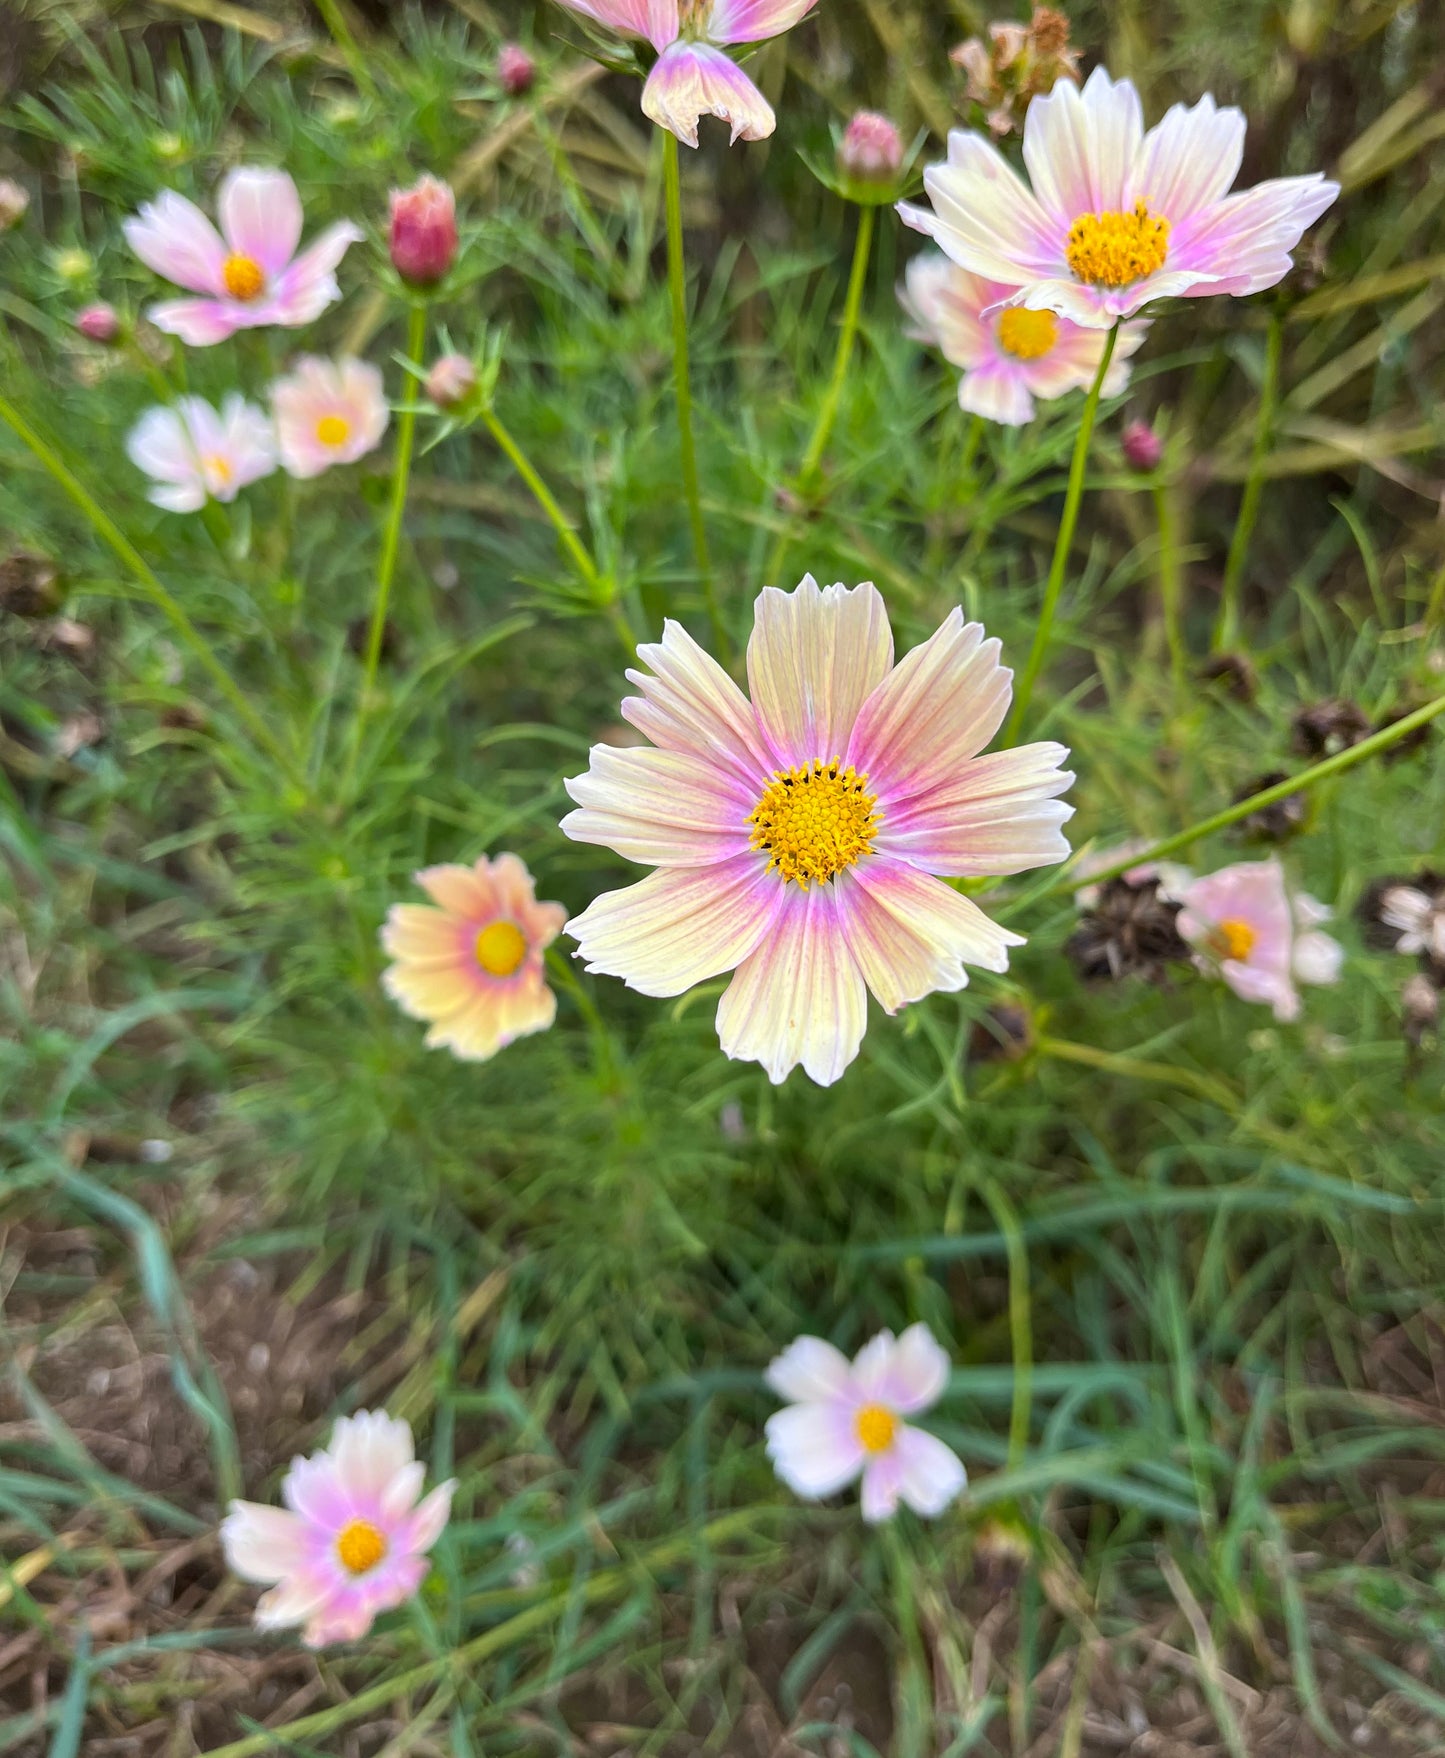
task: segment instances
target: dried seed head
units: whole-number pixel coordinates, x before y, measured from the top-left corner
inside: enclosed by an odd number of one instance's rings
[[[1292,793],[1247,815],[1237,826],[1238,833],[1248,840],[1282,842],[1296,834],[1307,822],[1309,809],[1307,797],[1300,793]],[[1234,797],[1237,803],[1290,779],[1286,771],[1271,771],[1253,780]]]
[[[63,595],[57,567],[49,558],[27,550],[16,550],[0,559],[0,608],[22,617],[30,618],[48,615],[57,608]]]
[[[1081,976],[1089,981],[1117,981],[1134,974],[1154,983],[1166,982],[1168,964],[1189,961],[1192,952],[1176,926],[1181,904],[1160,895],[1160,880],[1154,876],[1137,885],[1120,876],[1103,885],[1094,906],[1082,914],[1079,925],[1064,949]]]
[[[1371,723],[1359,705],[1346,699],[1329,699],[1300,709],[1293,718],[1293,744],[1300,754],[1316,758],[1332,755],[1357,743],[1371,731]]]

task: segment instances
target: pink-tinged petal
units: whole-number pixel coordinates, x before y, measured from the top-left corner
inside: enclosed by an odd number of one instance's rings
[[[746,656],[752,703],[780,768],[842,757],[861,706],[892,666],[893,643],[884,602],[871,582],[850,589],[838,584],[820,590],[810,574],[791,593],[766,587],[756,601],[754,626]]]
[[[966,965],[1001,973],[1008,968],[1009,948],[1024,944],[1024,939],[993,922],[973,901],[930,875],[900,862],[876,858],[858,863],[839,884],[850,945],[876,996],[888,1011],[935,990],[951,993],[967,985]],[[921,977],[927,978],[927,987],[916,988]]]
[[[1225,960],[1219,967],[1219,974],[1241,999],[1271,1006],[1277,1020],[1287,1023],[1297,1019],[1301,1010],[1300,998],[1288,974],[1267,966],[1256,966],[1235,960]]]
[[[853,1389],[850,1361],[834,1346],[821,1338],[805,1335],[799,1337],[774,1359],[766,1371],[765,1378],[770,1388],[782,1398],[797,1403],[821,1403],[848,1399]]]
[[[672,43],[659,57],[645,83],[641,101],[644,114],[694,149],[698,146],[697,125],[702,115],[713,115],[730,124],[732,144],[740,137],[753,141],[771,136],[775,127],[775,113],[749,77],[723,51],[706,42],[691,40]]]
[[[222,182],[217,199],[217,214],[223,236],[231,253],[248,258],[262,268],[269,282],[290,263],[301,237],[303,221],[302,209],[295,183],[285,172],[265,168],[243,167],[231,171]]]
[[[380,1517],[383,1523],[389,1526],[398,1526],[414,1512],[424,1486],[426,1467],[422,1461],[414,1459],[397,1470],[387,1482],[380,1495],[378,1505]]]
[[[1073,814],[1073,808],[1055,798],[1072,786],[1074,775],[1061,767],[1070,752],[1060,744],[1044,742],[981,756],[961,764],[942,784],[888,810],[875,842],[877,850],[931,872],[956,877],[1002,876],[1061,861],[1071,851],[1061,828]]]
[[[973,133],[956,131],[950,135],[948,163],[927,167],[923,181],[933,211],[906,202],[898,204],[898,213],[910,227],[930,235],[953,261],[977,274],[1016,288],[1068,272],[1063,254],[1064,230],[1047,213],[992,143]]]
[[[731,775],[723,774],[697,758],[650,748],[619,748],[599,744],[591,749],[589,771],[564,783],[579,808],[562,819],[561,830],[574,840],[602,844],[627,858],[652,865],[687,867],[708,866],[748,850],[750,835],[747,820],[758,798]]]
[[[1096,68],[1082,89],[1066,78],[1058,81],[1048,95],[1033,100],[1025,116],[1023,155],[1036,198],[1065,233],[1079,214],[1123,210],[1135,159],[1143,139],[1143,116],[1138,94],[1130,80],[1113,81],[1102,67]]]
[[[717,1010],[717,1027],[722,1051],[728,1058],[759,1061],[776,1085],[800,1062],[811,1079],[826,1087],[838,1079],[857,1054],[866,1025],[866,988],[848,948],[832,884],[813,885],[805,891],[788,883],[772,934],[739,967]]]
[[[961,409],[1001,425],[1020,426],[1027,424],[1034,417],[1035,405],[1025,375],[1018,367],[992,361],[964,374],[959,385],[958,398]]]
[[[958,266],[940,252],[932,251],[915,256],[907,265],[904,284],[899,290],[899,299],[911,321],[909,335],[939,348],[952,364],[967,369],[993,357],[991,330],[981,317],[982,309],[1013,291]]]
[[[678,0],[561,0],[567,7],[620,34],[644,38],[660,51],[677,38],[680,30]]]
[[[703,867],[660,869],[630,887],[601,895],[567,925],[589,972],[619,977],[639,992],[658,997],[674,996],[716,975],[736,969],[768,934],[783,903],[784,882],[767,871],[766,856],[753,852]]]
[[[371,1629],[378,1608],[373,1607],[364,1595],[358,1593],[344,1597],[328,1599],[307,1623],[301,1639],[308,1648],[317,1649],[359,1639]]]
[[[414,1459],[414,1444],[410,1424],[383,1411],[363,1411],[337,1420],[326,1449],[335,1463],[337,1475],[345,1490],[357,1502],[380,1500],[391,1481]]]
[[[705,32],[710,41],[720,44],[734,44],[765,40],[785,32],[812,11],[818,0],[714,0],[706,16]]]
[[[1233,920],[1249,926],[1255,937],[1249,962],[1271,964],[1278,969],[1287,969],[1289,949],[1293,934],[1293,921],[1283,869],[1277,858],[1262,861],[1237,863],[1192,880],[1179,894],[1184,908],[1179,919],[1180,933],[1198,943],[1206,942],[1221,923]]]
[[[123,230],[130,247],[140,260],[163,278],[197,293],[220,294],[224,289],[223,273],[227,249],[212,223],[196,205],[173,191],[165,190],[152,202],[141,205],[138,215],[123,222]]]
[[[1204,285],[1184,290],[1187,297],[1214,291],[1242,296],[1275,286],[1292,267],[1291,254],[1305,230],[1330,207],[1339,194],[1339,185],[1315,175],[1272,180],[1225,198],[1198,213],[1171,235],[1168,267],[1193,272]]]
[[[1037,310],[1050,310],[1084,328],[1107,329],[1120,319],[1130,317],[1156,298],[1198,296],[1205,293],[1227,291],[1217,278],[1190,268],[1165,269],[1123,288],[1093,286],[1063,278],[1039,280],[1012,296],[1006,303]]]
[[[484,1000],[485,979],[476,964],[460,954],[445,965],[405,963],[391,966],[382,973],[381,982],[384,992],[410,1017],[428,1022],[452,1022],[471,1012],[478,1002]]]
[[[177,483],[189,483],[197,474],[197,458],[189,433],[180,413],[174,407],[158,406],[147,411],[129,432],[125,444],[126,454],[136,467],[156,480]]]
[[[187,346],[202,347],[215,345],[228,339],[246,325],[245,308],[237,304],[213,299],[182,299],[157,303],[149,307],[145,314],[155,328],[177,337]]]
[[[898,1434],[891,1452],[899,1471],[897,1482],[900,1498],[918,1514],[927,1518],[939,1517],[966,1488],[967,1474],[959,1457],[940,1440],[920,1429],[905,1425]]]
[[[1296,936],[1293,946],[1292,971],[1296,980],[1309,985],[1331,985],[1337,982],[1343,965],[1344,949],[1336,940],[1320,931],[1310,931]]]
[[[293,1458],[281,1485],[281,1493],[284,1503],[310,1525],[328,1533],[337,1531],[353,1513],[353,1501],[337,1470],[335,1460],[324,1450],[312,1456]]]
[[[1107,338],[1107,332],[1060,319],[1058,340],[1049,354],[1024,364],[1025,379],[1034,395],[1044,400],[1056,398],[1076,389],[1085,391],[1092,385]],[[1104,396],[1120,395],[1127,386],[1130,373],[1129,358],[1137,352],[1149,332],[1149,321],[1143,320],[1122,325],[1117,336],[1113,361],[1103,383]]]
[[[362,240],[364,233],[350,221],[342,221],[324,230],[311,245],[283,269],[264,301],[258,303],[257,322],[294,327],[313,321],[341,296],[334,271],[351,244]]]
[[[219,1531],[228,1567],[243,1580],[268,1584],[278,1582],[301,1567],[307,1555],[306,1530],[296,1512],[243,1501],[233,1501]]]
[[[859,713],[844,761],[866,775],[878,796],[886,827],[889,812],[903,801],[942,785],[993,738],[1004,718],[1011,696],[1012,673],[999,664],[1000,642],[985,638],[981,624],[965,624],[957,607],[931,638],[910,651],[871,694]]]
[[[1246,130],[1245,115],[1235,107],[1219,108],[1208,94],[1192,107],[1175,104],[1145,137],[1134,164],[1132,177],[1122,205],[1127,209],[1143,199],[1153,213],[1164,215],[1175,229],[1228,192],[1241,166]]]
[[[439,1485],[419,1504],[407,1523],[402,1539],[405,1550],[415,1555],[423,1555],[432,1549],[448,1522],[457,1480],[451,1479]]]
[[[897,1510],[900,1494],[902,1467],[896,1444],[885,1452],[868,1457],[863,1470],[860,1503],[862,1517],[868,1524],[879,1524],[893,1517]]]
[[[1292,911],[1296,927],[1301,929],[1315,927],[1332,919],[1334,915],[1334,909],[1306,892],[1295,892],[1291,898]]]
[[[459,1013],[422,1015],[436,1019],[424,1040],[426,1048],[443,1048],[462,1061],[486,1061],[518,1039],[548,1030],[555,1020],[556,998],[539,978],[518,984],[515,980],[508,990],[480,994]]]
[[[288,1577],[258,1600],[254,1618],[257,1628],[267,1630],[291,1627],[305,1622],[326,1607],[331,1596],[331,1591],[326,1581],[317,1574],[307,1571]]]
[[[925,1324],[915,1323],[897,1337],[884,1330],[859,1352],[853,1365],[854,1385],[863,1400],[880,1404],[895,1414],[909,1415],[921,1412],[936,1402],[948,1383],[951,1361]]]
[[[485,920],[496,913],[497,895],[487,870],[455,863],[447,863],[419,870],[413,878],[439,908],[454,915]]]
[[[626,677],[642,690],[642,696],[623,699],[622,716],[660,748],[700,757],[713,764],[721,764],[749,786],[760,788],[773,766],[751,704],[724,670],[675,620],[666,620],[661,643],[639,645],[637,658],[652,671],[629,670]]]
[[[850,1411],[829,1403],[801,1403],[774,1413],[765,1423],[766,1449],[778,1477],[797,1495],[806,1500],[817,1500],[832,1494],[852,1481],[864,1463],[865,1453]]]

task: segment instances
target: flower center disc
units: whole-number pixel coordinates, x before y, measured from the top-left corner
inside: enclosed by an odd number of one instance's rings
[[[328,413],[317,421],[315,432],[317,440],[324,445],[335,448],[345,443],[351,431],[350,424],[343,416]]]
[[[229,486],[234,476],[233,467],[228,459],[218,454],[209,454],[203,460],[204,468],[220,486]]]
[[[475,954],[478,965],[489,975],[499,978],[511,977],[521,965],[527,954],[527,941],[521,930],[512,921],[500,920],[490,924],[478,933],[475,944]]]
[[[1230,918],[1219,923],[1217,929],[1218,941],[1224,957],[1230,961],[1241,962],[1246,961],[1257,939],[1256,931],[1246,921]]]
[[[1079,215],[1069,230],[1065,251],[1066,259],[1074,275],[1084,283],[1118,288],[1127,286],[1160,269],[1166,261],[1171,223],[1162,216],[1150,214],[1147,203],[1140,199],[1129,212],[1109,211]]]
[[[890,1410],[878,1405],[867,1405],[859,1410],[855,1419],[855,1430],[859,1440],[867,1452],[874,1454],[881,1453],[890,1447],[895,1437],[898,1426],[898,1420]]]
[[[371,1523],[357,1519],[348,1523],[339,1534],[336,1543],[337,1552],[343,1566],[353,1575],[360,1575],[375,1567],[387,1554],[387,1542],[383,1534]]]
[[[998,343],[1006,352],[1021,360],[1028,361],[1042,358],[1054,348],[1058,337],[1058,320],[1053,312],[1009,307],[1000,314],[997,327]]]
[[[769,868],[806,889],[811,881],[827,881],[870,852],[881,818],[875,809],[877,797],[867,790],[868,777],[834,759],[777,771],[747,821],[752,828],[751,846],[769,854]]]
[[[255,300],[263,290],[265,283],[264,271],[255,260],[243,255],[235,254],[228,256],[223,266],[223,282],[228,294],[238,301],[249,302]]]

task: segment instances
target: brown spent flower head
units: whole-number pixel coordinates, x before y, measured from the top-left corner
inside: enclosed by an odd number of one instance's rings
[[[887,184],[896,178],[901,167],[904,149],[901,134],[890,118],[878,112],[858,111],[850,121],[837,150],[837,168],[843,176],[865,183]]]
[[[1360,742],[1371,730],[1371,722],[1357,703],[1344,699],[1329,699],[1303,708],[1296,713],[1292,722],[1294,747],[1301,755],[1317,758],[1333,755]]]
[[[23,618],[42,617],[54,612],[63,597],[57,566],[49,558],[20,548],[0,559],[0,608]]]
[[[1135,974],[1157,984],[1167,981],[1167,964],[1190,961],[1191,950],[1178,931],[1179,903],[1160,895],[1160,880],[1155,876],[1135,885],[1122,875],[1105,883],[1093,907],[1082,915],[1079,926],[1066,944],[1065,953],[1086,981],[1116,981]]]
[[[1281,842],[1293,836],[1306,824],[1309,813],[1309,802],[1304,794],[1292,793],[1247,815],[1237,826],[1238,831],[1245,839]],[[1257,777],[1235,795],[1235,804],[1289,779],[1287,771],[1272,771]]]
[[[7,231],[19,224],[28,209],[30,198],[25,188],[17,182],[7,177],[0,177],[0,232]]]
[[[440,408],[447,409],[458,407],[468,399],[476,388],[478,380],[475,368],[471,360],[463,355],[451,353],[439,357],[428,372],[424,385],[426,396]]]
[[[1238,701],[1251,702],[1256,698],[1258,687],[1258,676],[1253,663],[1246,655],[1237,653],[1221,653],[1211,657],[1198,669],[1201,680],[1220,682]]]
[[[499,82],[507,94],[514,97],[524,95],[531,89],[536,77],[536,64],[532,56],[519,44],[509,42],[503,44],[498,52],[497,73]]]
[[[1016,1003],[1001,1000],[989,1008],[982,1018],[974,1022],[969,1036],[968,1059],[971,1064],[1000,1060],[1017,1061],[1032,1047],[1034,1039],[1033,1022],[1027,1010]]]
[[[458,243],[454,195],[450,186],[428,173],[409,189],[391,191],[389,249],[392,263],[403,279],[416,286],[430,286],[442,280],[457,259]]]
[[[989,24],[987,38],[971,38],[951,51],[951,58],[967,75],[966,99],[983,106],[990,129],[1000,137],[1021,128],[1025,111],[1034,97],[1046,95],[1061,77],[1077,81],[1081,51],[1069,47],[1069,23],[1064,14],[1049,6],[1037,6],[1027,27],[1009,21]]]
[[[1445,872],[1425,867],[1414,874],[1385,875],[1372,882],[1361,898],[1356,912],[1362,924],[1367,943],[1379,949],[1421,956],[1427,974],[1438,984],[1445,983]]]

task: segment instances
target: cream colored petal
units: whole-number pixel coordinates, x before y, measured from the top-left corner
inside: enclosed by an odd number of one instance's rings
[[[810,574],[791,593],[768,587],[758,597],[747,659],[752,701],[779,768],[841,757],[862,703],[889,671],[893,655],[892,636],[882,598],[870,582],[849,589],[839,583],[820,590]]]
[[[605,845],[628,859],[655,865],[687,867],[709,865],[747,850],[750,834],[747,820],[759,797],[729,773],[721,772],[697,758],[663,750],[594,745],[586,774],[566,780],[567,791],[580,808],[562,819],[561,829],[575,840]]]
[[[720,665],[677,622],[668,619],[660,643],[639,645],[638,658],[651,671],[629,670],[626,677],[642,691],[642,696],[623,699],[622,716],[660,748],[698,757],[733,774],[747,786],[755,786],[771,771],[772,761],[750,702]]]

